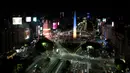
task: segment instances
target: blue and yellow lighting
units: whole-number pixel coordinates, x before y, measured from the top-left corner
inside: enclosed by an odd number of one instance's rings
[[[74,21],[73,32],[73,38],[76,38],[77,37],[76,26],[76,10],[74,13]]]

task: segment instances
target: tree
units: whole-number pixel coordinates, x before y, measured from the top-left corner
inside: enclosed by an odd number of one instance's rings
[[[36,47],[35,47],[38,52],[45,52],[47,50],[52,50],[54,46],[54,43],[48,39],[44,37],[45,38],[39,39],[40,40],[36,43]]]
[[[115,64],[118,72],[119,70],[119,72],[124,71],[124,73],[127,67],[126,63],[125,63],[120,59],[115,59]]]
[[[23,68],[23,64],[17,64],[14,68],[13,73],[20,73]]]
[[[44,41],[39,40],[36,44],[36,46],[35,47],[38,52],[43,52],[47,50],[45,48],[42,44],[42,42]]]

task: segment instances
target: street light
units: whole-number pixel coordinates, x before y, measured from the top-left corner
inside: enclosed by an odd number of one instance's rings
[[[57,54],[59,51],[59,49],[56,49]]]

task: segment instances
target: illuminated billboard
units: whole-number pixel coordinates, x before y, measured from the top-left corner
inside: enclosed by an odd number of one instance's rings
[[[42,36],[43,31],[43,27],[40,27],[40,36]]]
[[[59,21],[58,24],[59,26]]]
[[[97,19],[98,22],[101,22],[101,19]]]
[[[102,21],[105,22],[106,22],[106,18],[103,18]]]
[[[26,22],[31,22],[31,17],[26,17]]]
[[[54,22],[53,23],[53,29],[57,29],[58,24]]]
[[[37,22],[37,17],[33,17],[33,21],[36,22]]]
[[[29,28],[26,28],[25,31],[25,40],[28,40],[30,37],[30,32]]]
[[[40,35],[40,26],[38,26],[38,35]]]
[[[14,17],[12,18],[13,24],[14,25],[22,25],[22,17]]]
[[[112,22],[112,27],[114,27],[114,22]]]

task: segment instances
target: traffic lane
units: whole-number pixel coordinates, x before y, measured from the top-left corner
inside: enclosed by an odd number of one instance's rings
[[[33,59],[34,61],[40,58],[47,58],[47,57],[46,53],[42,53],[41,55],[37,56]]]
[[[77,48],[77,52],[76,50],[75,54],[82,54],[82,48],[80,46],[78,50]]]
[[[57,68],[60,63],[61,60],[59,59],[58,58],[56,62],[55,62],[49,67],[47,72],[45,73],[51,73],[55,72]]]
[[[91,69],[91,64],[89,62],[85,63],[78,61],[71,61],[71,65],[72,64],[70,68],[72,69],[70,69],[72,73],[73,72],[83,72],[84,73],[89,72],[89,69]],[[98,65],[103,67],[103,65],[102,64],[98,64]],[[104,68],[103,71],[105,70]],[[95,70],[95,69],[94,68],[94,70]],[[97,70],[97,69],[96,68],[96,70]],[[100,71],[100,70],[99,69],[99,71]]]
[[[69,60],[82,61],[83,60],[84,62],[84,59],[83,58],[79,56],[66,54],[67,55],[64,55],[60,58],[64,59]]]
[[[70,68],[71,72],[78,73],[86,73],[87,71],[86,65],[88,64],[76,61],[73,61],[71,67],[70,66],[71,70]]]
[[[82,61],[96,61],[94,62],[98,61],[102,61],[101,62],[107,61],[112,64],[114,63],[114,59],[104,59],[100,57],[96,58],[91,57],[87,56],[82,56],[74,54],[73,54],[66,53],[62,56],[64,60],[64,58],[67,59],[72,59]]]
[[[61,71],[65,63],[66,62],[61,60],[57,66],[58,67],[54,67],[56,68],[51,72],[54,73],[63,73]]]
[[[45,55],[40,55],[42,56],[38,56],[34,59],[36,60],[25,70],[28,71],[36,65],[34,64],[36,64],[41,60],[46,59],[48,57]]]
[[[43,58],[42,59],[38,61],[38,62],[34,64],[34,66],[29,69],[30,70],[26,72],[29,73],[33,73],[33,71],[38,67],[36,66],[41,67],[46,65],[50,62]]]
[[[62,47],[59,41],[56,41],[55,43],[57,47],[58,48],[59,48],[68,53],[69,53],[65,47],[64,49],[63,45]]]
[[[80,60],[76,60],[79,61],[80,61],[83,63],[88,63],[87,69],[86,69],[88,73],[90,68],[91,70],[91,63],[101,63],[102,66],[106,66],[102,64],[105,62],[101,61],[97,61],[96,59],[96,61],[92,60],[81,60],[83,61]],[[64,58],[62,59],[67,60],[71,60],[69,61],[74,60],[76,59],[70,58],[72,59]],[[85,71],[84,69],[83,71]]]
[[[44,70],[41,70],[41,73],[46,73],[48,69],[50,66],[51,65],[55,62],[55,60],[51,60],[48,65]]]
[[[59,61],[60,60],[54,57],[52,58],[51,59],[51,60],[48,65],[45,69],[40,72],[44,73],[50,73],[54,67]]]

